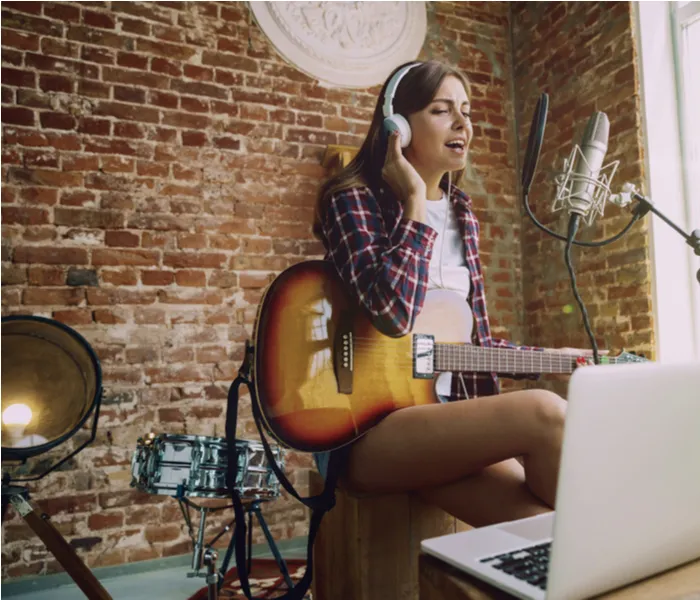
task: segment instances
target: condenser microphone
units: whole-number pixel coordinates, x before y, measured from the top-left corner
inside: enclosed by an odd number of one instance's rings
[[[603,162],[607,151],[610,125],[607,115],[602,112],[597,112],[592,115],[587,124],[580,145],[575,145],[569,157],[564,162],[564,170],[556,177],[557,193],[552,207],[553,211],[565,209],[576,222],[582,218],[589,226],[596,215],[602,215],[605,202],[610,194],[609,184],[617,168],[619,160],[603,166]]]
[[[569,214],[586,215],[590,209],[598,183],[599,174],[607,151],[610,125],[607,115],[602,112],[596,112],[590,118],[586,126],[580,147],[581,151],[576,157],[573,167],[572,176],[573,180],[568,209]]]

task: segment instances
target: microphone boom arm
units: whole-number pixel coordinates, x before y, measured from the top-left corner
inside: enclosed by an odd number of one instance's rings
[[[700,229],[695,229],[689,235],[665,215],[648,199],[637,192],[635,188],[630,184],[626,184],[632,199],[637,201],[638,203],[633,212],[641,218],[645,216],[648,212],[652,212],[683,237],[687,244],[692,248],[696,256],[700,256]],[[700,269],[698,269],[696,276],[698,283],[700,283]]]

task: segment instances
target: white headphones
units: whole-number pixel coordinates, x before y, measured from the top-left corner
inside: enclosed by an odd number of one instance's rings
[[[407,120],[403,115],[394,113],[393,106],[393,99],[400,82],[407,73],[413,68],[423,63],[416,62],[405,66],[395,73],[387,85],[384,96],[383,113],[384,117],[383,124],[383,131],[385,138],[388,138],[393,131],[398,131],[401,138],[401,147],[405,148],[410,144],[412,135],[410,126]]]

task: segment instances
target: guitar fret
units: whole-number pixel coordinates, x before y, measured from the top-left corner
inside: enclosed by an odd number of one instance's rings
[[[553,352],[526,350],[520,350],[508,348],[490,348],[461,344],[452,344],[436,343],[436,363],[435,367],[437,371],[467,371],[509,373],[571,373],[576,365],[576,356]]]

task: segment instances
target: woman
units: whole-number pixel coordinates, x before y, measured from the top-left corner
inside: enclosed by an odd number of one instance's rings
[[[428,289],[448,288],[466,299],[475,321],[474,344],[516,348],[509,342],[491,338],[478,251],[478,227],[468,196],[456,187],[465,168],[468,147],[473,135],[468,81],[460,72],[435,61],[399,66],[384,86],[365,142],[350,165],[326,183],[320,192],[314,231],[324,243],[327,255],[359,305],[367,310],[377,328],[388,336],[408,334],[421,310]],[[459,374],[447,385],[441,380],[437,389],[443,401],[469,397],[469,401],[416,406],[394,411],[350,447],[344,478],[344,484],[359,491],[376,492],[413,491],[474,527],[549,512],[554,505],[565,412],[565,400],[546,390],[529,390],[500,394],[495,375]],[[384,136],[383,121],[391,112],[404,116],[410,126],[410,141],[395,132]],[[327,455],[318,455],[319,468],[324,471]]]

